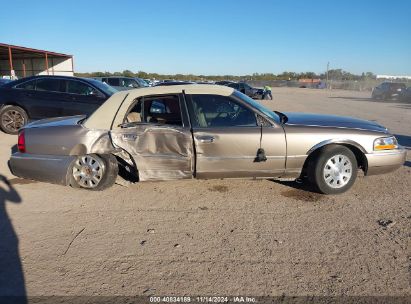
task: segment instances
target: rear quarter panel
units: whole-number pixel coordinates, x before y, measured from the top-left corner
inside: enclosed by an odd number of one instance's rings
[[[32,154],[49,155],[82,155],[90,153],[99,153],[104,154],[114,151],[108,132],[105,130],[90,130],[80,125],[67,125],[69,126],[33,127],[25,128],[26,153]]]

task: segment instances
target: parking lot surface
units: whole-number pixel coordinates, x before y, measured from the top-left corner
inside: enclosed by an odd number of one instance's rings
[[[406,164],[396,172],[381,176],[359,177],[350,192],[336,196],[326,196],[306,191],[297,183],[265,180],[199,180],[139,183],[125,187],[117,185],[103,192],[86,191],[16,178],[8,171],[7,161],[18,137],[0,133],[0,173],[10,181],[12,189],[0,182],[0,245],[4,255],[0,260],[0,268],[15,280],[15,289],[26,292],[29,296],[56,295],[249,295],[257,296],[300,295],[369,295],[411,296],[411,256],[410,252],[411,220],[411,105],[392,102],[370,101],[368,92],[332,91],[291,88],[273,88],[274,101],[262,101],[271,108],[280,111],[295,111],[347,115],[376,121],[389,128],[409,150]]]

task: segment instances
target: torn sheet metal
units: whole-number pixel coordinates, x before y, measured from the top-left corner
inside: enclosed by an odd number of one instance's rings
[[[111,138],[114,145],[123,149],[131,155],[136,163],[140,181],[155,180],[167,180],[192,178],[193,170],[193,149],[192,136],[190,130],[182,127],[151,125],[143,124],[134,126],[136,127],[111,131]]]

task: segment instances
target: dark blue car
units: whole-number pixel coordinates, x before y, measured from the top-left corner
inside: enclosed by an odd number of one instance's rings
[[[92,113],[113,94],[116,90],[105,84],[96,80],[83,78],[63,76],[33,76],[7,83],[0,87],[0,129],[5,132],[11,134],[17,134],[18,130],[28,122],[32,120],[55,117],[77,115],[83,114],[88,115]]]

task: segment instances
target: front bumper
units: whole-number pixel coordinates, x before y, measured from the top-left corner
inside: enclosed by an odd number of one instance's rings
[[[365,154],[367,159],[368,166],[367,167],[366,175],[373,175],[386,173],[391,172],[396,170],[402,166],[406,160],[407,150],[401,147],[400,149],[375,153]]]
[[[57,184],[68,185],[69,181],[68,170],[71,164],[75,160],[75,156],[45,155],[30,154],[17,152],[12,155],[9,161],[9,168],[13,175],[24,178],[29,179],[53,183]]]

